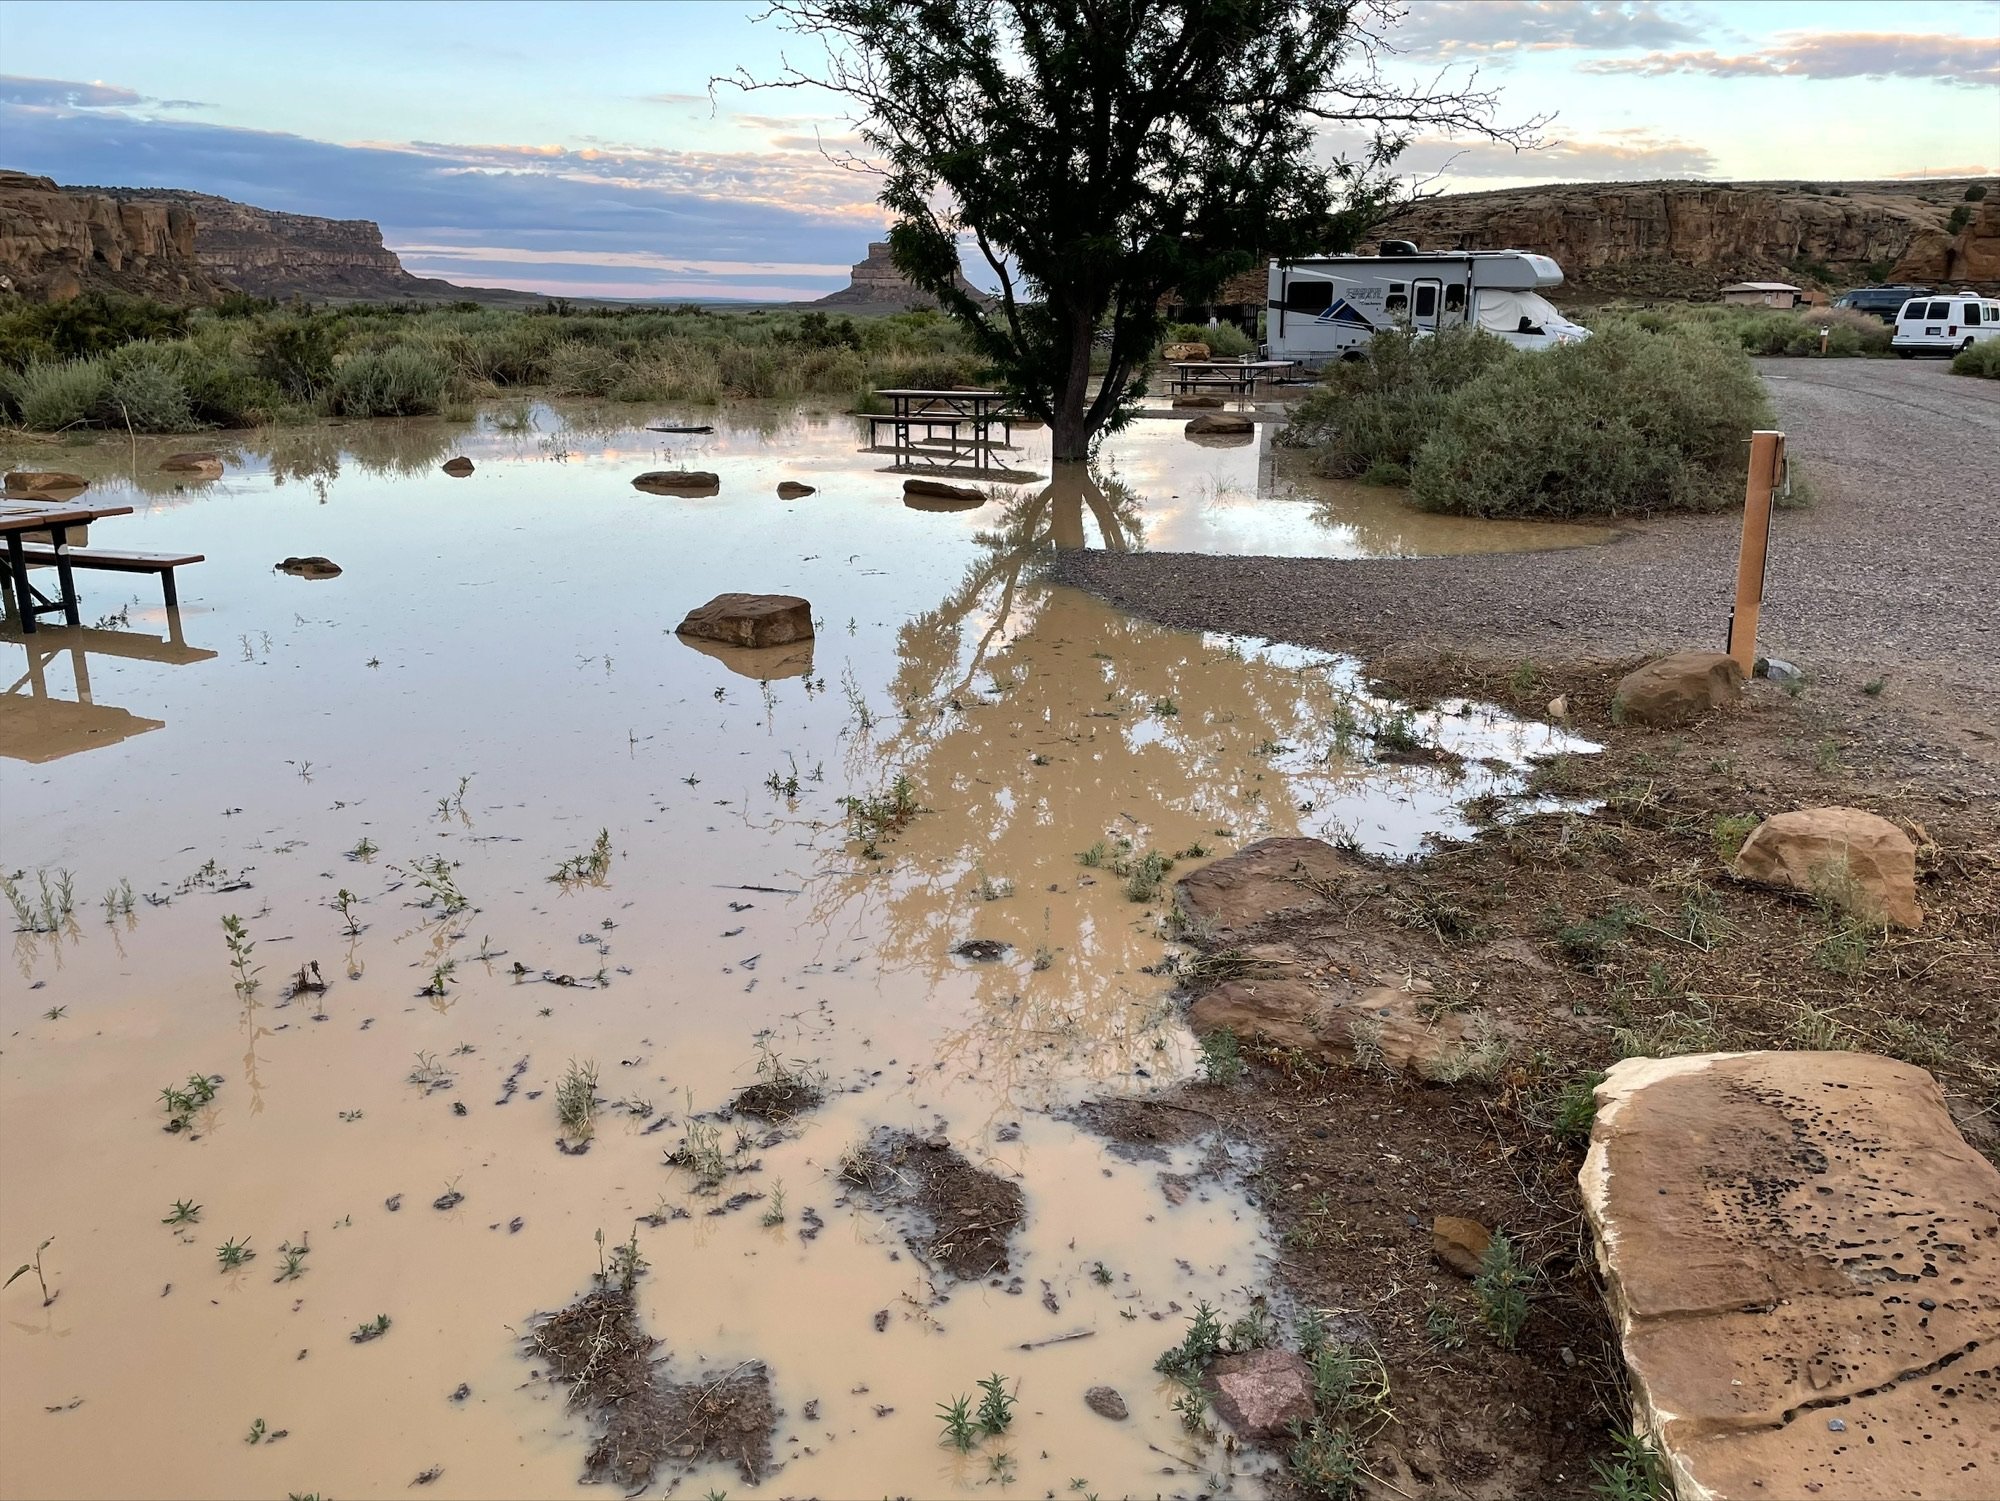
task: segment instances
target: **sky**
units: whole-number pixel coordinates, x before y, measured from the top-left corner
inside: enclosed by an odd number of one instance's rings
[[[717,75],[772,76],[786,54],[808,61],[812,53],[740,0],[393,3],[206,3],[10,0],[0,7],[0,164],[77,185],[184,187],[291,212],[375,220],[410,271],[460,282],[595,297],[788,300],[834,291],[886,226],[872,177],[828,159],[859,142],[839,100],[823,94],[710,87]],[[1502,122],[1552,115],[1531,151],[1474,140],[1418,139],[1401,164],[1450,191],[1582,180],[1958,177],[2000,172],[2000,0],[1900,0],[1894,5],[1767,0],[1413,0],[1387,32],[1399,77],[1470,76],[1499,93]]]

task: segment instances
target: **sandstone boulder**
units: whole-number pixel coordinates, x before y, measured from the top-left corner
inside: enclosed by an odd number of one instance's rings
[[[1251,418],[1241,414],[1221,412],[1206,412],[1189,420],[1185,425],[1185,433],[1216,436],[1252,434],[1256,425]]]
[[[60,471],[15,470],[7,472],[4,477],[4,494],[20,497],[67,498],[88,488],[89,481],[77,474]]]
[[[326,579],[339,576],[343,571],[340,566],[323,556],[289,556],[274,566],[279,570],[292,575],[309,579]]]
[[[447,460],[441,467],[442,472],[453,477],[467,477],[475,471],[475,464],[467,457],[460,455]]]
[[[1622,722],[1658,727],[1685,725],[1713,711],[1733,705],[1739,698],[1744,675],[1734,659],[1721,652],[1690,650],[1672,654],[1638,668],[1620,681],[1614,694],[1613,709]]]
[[[794,499],[803,498],[816,493],[816,487],[795,481],[783,481],[777,487],[777,496],[782,499]]]
[[[2000,1470],[2000,1389],[1991,1352],[2000,1331],[2000,1173],[1959,1136],[1935,1081],[1918,1067],[1867,1054],[1769,1052],[1623,1060],[1597,1089],[1597,1115],[1580,1182],[1606,1295],[1631,1380],[1635,1427],[1657,1445],[1681,1498],[1797,1497],[1825,1501],[1992,1497]]]
[[[713,472],[680,470],[668,471],[650,471],[637,476],[632,482],[635,488],[654,494],[692,496],[715,495],[719,490],[719,476]]]
[[[1199,1036],[1219,1029],[1245,1040],[1264,1039],[1278,1046],[1337,1062],[1367,1062],[1426,1079],[1450,1082],[1470,1071],[1460,1066],[1486,1049],[1503,1045],[1491,1017],[1479,1012],[1439,1010],[1429,1004],[1433,988],[1424,980],[1355,982],[1327,975],[1316,981],[1294,978],[1228,980],[1201,996],[1190,1009],[1189,1024]]]
[[[677,628],[678,635],[705,639],[742,647],[769,648],[806,640],[815,636],[810,604],[798,596],[738,593],[725,593],[689,613]]]
[[[1903,831],[1878,815],[1847,807],[1824,807],[1783,812],[1763,821],[1745,841],[1731,868],[1739,879],[1808,894],[1833,902],[1862,920],[1913,929],[1921,925],[1922,913],[1915,892],[1915,845]]]
[[[1440,1264],[1469,1279],[1477,1275],[1481,1260],[1491,1241],[1491,1232],[1477,1221],[1457,1216],[1439,1216],[1434,1219],[1432,1231],[1434,1256]]]
[[[957,485],[943,481],[923,478],[909,478],[904,481],[904,504],[914,509],[941,511],[946,510],[966,510],[982,506],[987,498],[984,492],[974,487]]]
[[[169,455],[162,459],[158,467],[161,472],[186,474],[202,478],[217,478],[224,472],[225,466],[221,455],[213,451],[187,451]]]
[[[1219,409],[1226,405],[1225,398],[1218,395],[1202,393],[1192,393],[1173,396],[1171,403],[1172,407],[1178,409]]]
[[[1309,1423],[1313,1415],[1313,1389],[1310,1366],[1298,1354],[1278,1349],[1261,1349],[1218,1357],[1211,1364],[1203,1382],[1216,1412],[1238,1435],[1257,1442],[1288,1438],[1293,1425]]]
[[[1211,356],[1210,346],[1204,342],[1182,342],[1168,344],[1163,347],[1161,356],[1164,361],[1174,362],[1208,361]]]
[[[1232,855],[1217,859],[1177,881],[1175,899],[1183,915],[1202,933],[1228,938],[1284,914],[1323,905],[1326,890],[1337,889],[1363,869],[1357,859],[1323,841],[1308,837],[1281,837],[1257,841]]]

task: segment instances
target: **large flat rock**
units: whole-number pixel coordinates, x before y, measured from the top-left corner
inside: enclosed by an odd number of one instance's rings
[[[1655,1437],[1683,1501],[1792,1498],[1796,1501],[1989,1501],[2000,1494],[2000,1173],[1959,1136],[1933,1078],[1914,1066],[1868,1054],[1768,1052],[1625,1060],[1597,1090],[1598,1113],[1580,1182],[1631,1380],[1637,1426]]]
[[[1280,916],[1324,905],[1327,891],[1360,868],[1356,861],[1326,842],[1308,837],[1283,837],[1261,840],[1232,855],[1218,859],[1180,879],[1176,887],[1176,902],[1198,930],[1215,937],[1228,937]]]
[[[1456,1062],[1499,1035],[1496,1024],[1485,1013],[1441,1010],[1430,1005],[1432,986],[1420,979],[1390,980],[1379,977],[1372,983],[1353,983],[1330,973],[1312,979],[1247,977],[1225,981],[1200,997],[1190,1009],[1190,1025],[1199,1036],[1221,1030],[1247,1041],[1259,1039],[1333,1061],[1374,1063],[1427,1078],[1450,1079]]]

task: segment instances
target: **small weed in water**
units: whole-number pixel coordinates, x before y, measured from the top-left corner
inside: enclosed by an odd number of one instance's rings
[[[108,922],[113,922],[120,916],[130,917],[135,910],[136,898],[129,879],[123,879],[118,887],[108,890],[102,902]]]
[[[594,1117],[597,1107],[598,1074],[593,1060],[579,1064],[572,1059],[556,1088],[556,1101],[559,1118],[565,1134],[575,1141],[587,1141],[594,1133]]]
[[[846,812],[852,837],[862,844],[864,854],[871,858],[881,858],[879,843],[881,838],[902,828],[922,810],[917,801],[913,785],[906,775],[898,774],[887,791],[843,798],[841,804]]]
[[[342,918],[344,926],[343,931],[350,937],[359,935],[361,927],[354,915],[353,906],[359,899],[349,890],[342,888],[337,892],[332,904]]]
[[[1110,1286],[1114,1279],[1112,1273],[1103,1261],[1099,1260],[1094,1263],[1091,1275],[1094,1281],[1101,1286]]]
[[[1125,893],[1129,901],[1147,903],[1157,898],[1163,886],[1166,873],[1172,869],[1174,862],[1171,858],[1156,851],[1149,850],[1126,871]]]
[[[374,1320],[362,1323],[349,1336],[350,1341],[357,1344],[363,1344],[374,1341],[385,1335],[391,1325],[390,1317],[385,1314],[378,1314]]]
[[[449,915],[464,910],[470,903],[457,885],[453,873],[458,866],[439,855],[412,861],[407,873],[424,896],[416,905],[426,907],[436,905],[442,913]]]
[[[232,1237],[215,1250],[219,1266],[224,1271],[238,1269],[255,1257],[256,1253],[249,1248],[249,1236],[239,1242]]]
[[[380,848],[370,839],[364,836],[353,848],[346,852],[346,858],[361,862],[370,861]]]
[[[445,995],[456,968],[456,961],[447,959],[434,967],[429,979],[417,994],[421,996],[437,998]]]
[[[42,1295],[42,1306],[46,1308],[52,1305],[58,1295],[49,1290],[43,1265],[43,1256],[55,1238],[51,1236],[43,1241],[36,1249],[31,1260],[16,1268],[0,1287],[4,1289],[31,1271],[34,1273]]]
[[[1532,1276],[1518,1261],[1511,1240],[1502,1232],[1496,1231],[1481,1257],[1473,1285],[1478,1298],[1482,1320],[1496,1341],[1505,1348],[1514,1348],[1528,1311],[1528,1290]]]
[[[237,915],[227,915],[222,920],[226,946],[230,955],[230,964],[235,976],[233,987],[241,999],[249,1000],[261,983],[255,978],[261,967],[251,963],[251,954],[256,944],[247,936],[247,927]]]
[[[941,1442],[948,1443],[960,1453],[969,1453],[979,1440],[978,1428],[972,1415],[970,1395],[961,1394],[948,1402],[939,1404],[937,1412],[942,1424]]]
[[[267,1433],[266,1421],[259,1416],[253,1422],[245,1441],[248,1445],[257,1445],[265,1440]]]
[[[607,828],[601,829],[591,848],[587,851],[563,859],[549,878],[551,882],[564,885],[592,884],[601,886],[608,875],[612,861],[612,850]]]
[[[982,1395],[976,1417],[981,1432],[988,1437],[1004,1433],[1011,1424],[1016,1398],[1006,1390],[1006,1377],[996,1372],[977,1383]]]
[[[1370,727],[1370,735],[1378,751],[1406,754],[1422,749],[1423,743],[1416,730],[1414,719],[1407,709],[1397,706],[1387,711],[1376,714]]]
[[[1152,701],[1149,705],[1149,712],[1156,717],[1165,718],[1178,717],[1180,710],[1177,702],[1171,695]]]
[[[181,1199],[175,1201],[168,1216],[163,1218],[162,1223],[171,1226],[191,1225],[199,1222],[202,1206],[189,1199]]]
[[[785,1192],[782,1180],[776,1180],[773,1185],[767,1206],[761,1217],[761,1224],[768,1228],[773,1228],[784,1223],[787,1217]]]
[[[282,1264],[273,1282],[280,1283],[296,1280],[305,1272],[304,1260],[310,1249],[306,1238],[303,1234],[299,1243],[295,1246],[289,1242],[281,1243],[278,1252],[282,1259]]]
[[[1355,1440],[1345,1429],[1317,1416],[1311,1423],[1300,1431],[1287,1455],[1295,1475],[1310,1494],[1328,1501],[1346,1501],[1355,1495],[1362,1468]]]
[[[18,930],[30,933],[55,932],[72,914],[74,905],[73,876],[68,870],[59,870],[52,881],[47,870],[37,870],[37,891],[31,895],[18,884],[26,872],[18,872],[12,877],[0,876],[0,890],[13,910]]]
[[[1205,1300],[1199,1302],[1181,1343],[1163,1352],[1156,1362],[1155,1370],[1173,1376],[1200,1375],[1208,1363],[1221,1349],[1223,1329],[1215,1310]]]

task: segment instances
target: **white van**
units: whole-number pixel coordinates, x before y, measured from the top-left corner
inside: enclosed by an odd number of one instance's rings
[[[2000,302],[1966,291],[1910,299],[1902,306],[1895,323],[1890,347],[1902,358],[1911,358],[1922,352],[1950,356],[1988,338],[2000,338]]]
[[[1488,330],[1518,348],[1543,349],[1589,337],[1589,331],[1569,320],[1541,295],[1541,290],[1562,285],[1563,273],[1550,257],[1515,250],[1420,252],[1406,242],[1386,242],[1376,256],[1349,255],[1270,263],[1266,332],[1269,357],[1314,365],[1338,358],[1360,358],[1368,341],[1379,331],[1406,326],[1422,333],[1471,324]]]

